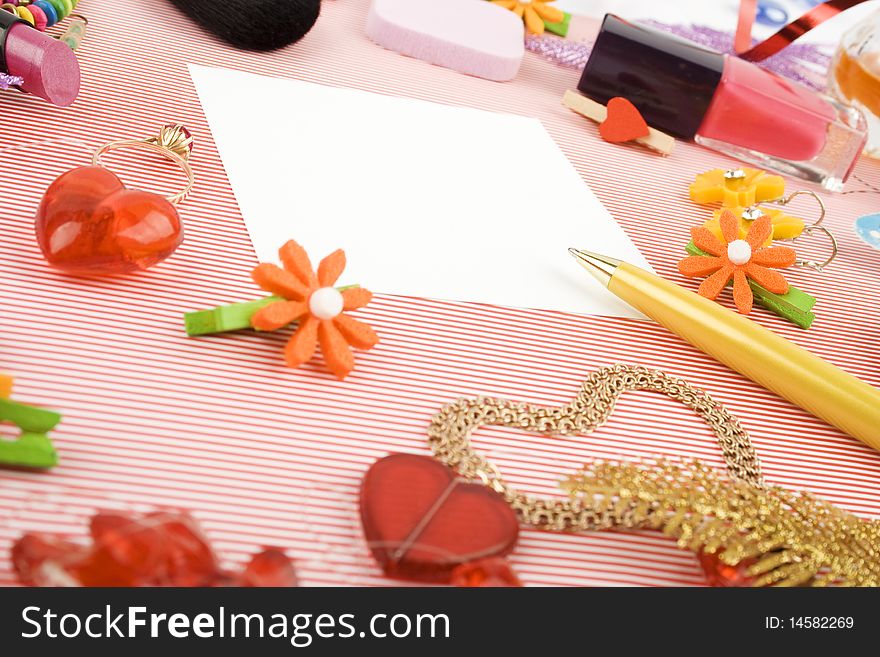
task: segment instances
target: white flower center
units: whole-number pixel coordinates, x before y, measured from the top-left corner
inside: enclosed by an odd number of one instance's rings
[[[342,312],[344,303],[342,295],[339,291],[332,287],[324,287],[313,292],[309,299],[309,307],[311,314],[320,319],[324,320],[331,319],[337,316]]]
[[[744,240],[738,239],[729,243],[727,249],[727,255],[729,260],[734,264],[739,265],[743,265],[749,262],[752,254],[751,246]]]

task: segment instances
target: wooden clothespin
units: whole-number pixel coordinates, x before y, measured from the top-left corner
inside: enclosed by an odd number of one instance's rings
[[[670,155],[676,142],[672,136],[648,126],[639,112],[629,101],[623,98],[612,98],[607,107],[574,91],[567,90],[563,98],[563,104],[573,111],[600,124],[600,133],[604,140],[616,143],[634,141],[664,155]]]

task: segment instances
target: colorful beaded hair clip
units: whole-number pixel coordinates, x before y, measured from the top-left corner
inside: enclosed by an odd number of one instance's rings
[[[187,313],[184,318],[186,332],[190,337],[251,328],[261,331],[274,331],[295,323],[297,328],[284,349],[285,362],[291,367],[298,367],[311,359],[319,345],[328,369],[340,379],[345,378],[354,367],[354,357],[350,347],[367,350],[376,345],[380,339],[371,327],[345,313],[367,306],[372,297],[372,292],[356,285],[334,287],[347,264],[343,250],[336,250],[321,261],[315,272],[305,250],[296,242],[290,239],[278,252],[283,268],[271,263],[260,264],[252,272],[253,279],[259,287],[273,295],[258,300]]]
[[[65,43],[74,51],[78,48],[85,35],[88,20],[82,15],[73,12],[80,0],[6,0],[0,7],[0,11],[6,11],[29,24],[33,27],[42,32],[59,24],[69,19],[64,33],[57,38]]]
[[[835,237],[822,223],[826,213],[824,202],[815,192],[799,190],[785,196],[784,178],[751,168],[738,168],[727,170],[717,169],[698,175],[689,188],[690,198],[698,204],[721,203],[704,225],[691,229],[692,240],[686,247],[689,256],[679,261],[679,272],[688,277],[706,277],[697,291],[707,298],[716,299],[725,287],[732,284],[734,302],[739,313],[750,313],[754,301],[804,329],[809,328],[815,318],[812,309],[816,301],[814,297],[788,283],[778,270],[790,267],[805,267],[820,272],[837,257],[838,247]],[[818,232],[825,235],[830,242],[831,252],[824,261],[798,258],[790,243]],[[789,213],[786,206],[799,196],[808,196],[816,201],[820,213],[812,225]],[[775,242],[787,242],[786,246],[774,245]]]

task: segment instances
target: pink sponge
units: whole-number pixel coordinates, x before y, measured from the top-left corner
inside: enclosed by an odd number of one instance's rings
[[[373,0],[368,17],[366,31],[370,38],[388,49],[468,74],[496,81],[505,81],[515,78],[524,54],[523,22],[514,13],[482,0]]]

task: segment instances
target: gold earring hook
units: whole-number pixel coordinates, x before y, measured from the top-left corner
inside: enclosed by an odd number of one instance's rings
[[[820,273],[837,257],[839,250],[837,240],[831,231],[822,224],[826,215],[826,207],[821,197],[813,191],[807,190],[797,190],[783,198],[764,202],[773,205],[784,206],[788,204],[798,196],[803,195],[812,197],[816,202],[819,208],[819,215],[815,222],[805,226],[800,236],[785,241],[795,242],[805,236],[809,237],[817,230],[826,234],[831,243],[832,250],[830,256],[823,262],[819,263],[814,260],[802,259],[795,260],[795,266],[810,268]]]
[[[809,226],[817,226],[822,223],[826,215],[826,207],[821,197],[813,191],[807,190],[798,190],[793,192],[786,197],[774,200],[766,201],[765,203],[776,205],[785,206],[798,196],[801,195],[806,195],[812,197],[817,202],[820,211],[818,219],[812,224]]]
[[[809,236],[816,230],[823,232],[827,235],[831,243],[832,251],[829,257],[823,263],[818,263],[813,260],[797,259],[794,265],[813,269],[818,272],[822,272],[836,257],[839,251],[837,240],[831,231],[827,227],[819,225],[818,223],[805,227],[802,234]]]

